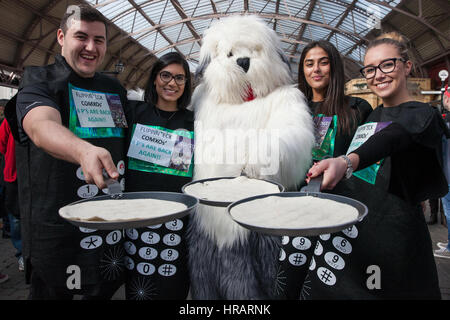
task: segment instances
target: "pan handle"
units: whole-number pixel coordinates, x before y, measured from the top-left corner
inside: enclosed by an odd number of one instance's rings
[[[302,187],[300,191],[302,192],[311,193],[318,193],[320,192],[320,188],[323,180],[323,174],[320,175],[310,180],[310,181],[306,186]]]

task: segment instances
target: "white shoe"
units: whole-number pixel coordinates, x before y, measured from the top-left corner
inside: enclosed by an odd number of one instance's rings
[[[434,250],[434,256],[437,257],[450,259],[450,250],[449,250],[446,248],[440,248],[442,249]]]
[[[448,242],[443,243],[445,242],[438,242],[437,245],[438,247],[442,249],[442,248],[446,248],[448,246]]]
[[[24,271],[25,269],[24,264],[24,260],[22,256],[21,256],[18,261],[19,269],[19,271]]]

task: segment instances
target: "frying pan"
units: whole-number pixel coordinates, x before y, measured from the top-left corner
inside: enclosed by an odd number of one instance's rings
[[[79,227],[83,227],[91,229],[106,230],[122,229],[144,227],[168,222],[178,218],[180,218],[193,212],[198,204],[198,199],[192,196],[180,193],[170,192],[131,192],[127,193],[123,193],[120,200],[143,199],[152,199],[172,201],[185,204],[187,209],[177,212],[151,218],[135,220],[99,221],[72,220],[60,215],[64,219],[74,225]],[[111,195],[105,195],[82,200],[71,203],[69,205],[79,204],[85,202],[91,202],[111,199]]]
[[[218,201],[199,198],[199,203],[210,206],[218,207],[222,207],[226,208],[227,207],[234,202],[232,201]],[[186,184],[182,187],[182,192],[185,194],[189,194],[186,192],[186,188],[191,185],[199,183],[224,179],[233,179],[238,178],[235,176],[233,177],[219,177],[203,179],[192,181]],[[279,188],[280,192],[284,192],[285,189],[284,186],[276,182],[268,180],[262,179],[257,179],[259,180],[267,182],[274,184]]]
[[[247,229],[266,234],[280,236],[314,236],[341,231],[363,220],[368,213],[368,207],[361,202],[354,199],[343,196],[319,192],[323,177],[322,175],[313,179],[312,178],[309,184],[301,189],[300,192],[289,192],[269,194],[251,197],[234,202],[227,207],[228,212],[234,221]],[[251,225],[239,220],[233,216],[233,208],[234,208],[244,203],[271,196],[284,197],[296,197],[311,196],[335,201],[340,203],[347,204],[353,207],[359,212],[355,219],[343,224],[316,227],[300,228],[273,228],[265,226]]]

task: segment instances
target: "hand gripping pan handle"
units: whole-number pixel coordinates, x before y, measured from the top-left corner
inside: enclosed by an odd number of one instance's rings
[[[300,189],[300,192],[305,192],[306,194],[313,193],[320,193],[320,188],[323,180],[323,176],[322,174],[318,176],[309,180],[311,181],[305,186]]]
[[[104,168],[102,174],[103,172],[104,181],[108,188],[108,192],[112,199],[119,199],[123,197],[122,189],[120,183],[116,180],[112,179],[108,174]]]

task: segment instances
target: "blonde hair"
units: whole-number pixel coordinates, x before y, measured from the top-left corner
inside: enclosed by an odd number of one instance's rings
[[[407,61],[411,60],[408,54],[408,47],[407,43],[410,41],[407,38],[397,32],[393,31],[394,32],[390,32],[384,33],[373,40],[369,42],[366,50],[366,54],[369,49],[378,46],[382,44],[388,44],[396,47],[401,57]]]
[[[393,31],[391,32],[387,32],[382,34],[373,40],[369,42],[369,43],[366,49],[366,54],[372,48],[378,46],[382,44],[388,44],[393,46],[397,48],[399,55],[406,61],[411,61],[412,65],[411,74],[415,74],[419,71],[416,68],[416,63],[415,65],[414,60],[408,53],[409,49],[408,45],[409,41],[406,37],[397,32]]]

